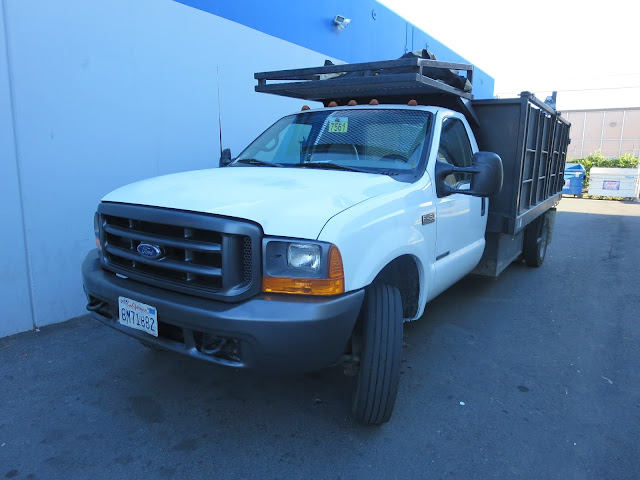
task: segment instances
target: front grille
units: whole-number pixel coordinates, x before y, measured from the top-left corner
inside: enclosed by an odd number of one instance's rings
[[[238,220],[174,210],[104,202],[99,209],[101,224],[102,263],[105,268],[140,281],[182,292],[206,297],[230,301],[243,299],[257,292],[259,288],[260,271],[259,258],[261,231],[256,225]],[[152,259],[137,252],[140,244],[151,245],[156,255]]]
[[[251,237],[244,237],[243,253],[244,277],[245,281],[251,281],[252,277],[252,261],[253,257]]]

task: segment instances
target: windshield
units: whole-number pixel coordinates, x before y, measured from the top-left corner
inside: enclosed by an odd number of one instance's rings
[[[408,173],[414,174],[421,163],[424,140],[429,131],[431,114],[421,110],[393,109],[351,109],[305,112],[285,117],[274,124],[243,151],[232,164],[236,166],[263,166],[331,168],[397,175]]]

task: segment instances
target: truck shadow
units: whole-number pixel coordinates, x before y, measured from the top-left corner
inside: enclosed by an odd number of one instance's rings
[[[272,428],[276,425],[296,425],[303,417],[308,423],[316,424],[353,425],[350,414],[351,384],[352,378],[344,376],[340,368],[330,368],[318,372],[303,374],[268,373],[231,369],[209,364],[170,352],[148,350],[132,339],[121,339],[126,345],[119,347],[129,355],[129,360],[118,367],[118,378],[125,383],[121,391],[129,400],[120,399],[114,407],[114,412],[128,402],[123,408],[142,423],[171,423],[177,425],[197,420],[192,427],[197,431],[215,433],[216,426],[227,426],[235,424],[236,428]],[[134,407],[136,401],[154,405],[155,415],[149,413],[149,407],[139,408]]]

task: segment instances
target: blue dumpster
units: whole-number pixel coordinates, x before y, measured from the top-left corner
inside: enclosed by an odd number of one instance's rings
[[[564,186],[562,190],[562,194],[572,194],[575,196],[582,196],[583,185],[586,172],[585,168],[580,164],[566,163],[564,174]]]

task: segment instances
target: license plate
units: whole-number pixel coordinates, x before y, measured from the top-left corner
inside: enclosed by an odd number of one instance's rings
[[[119,297],[119,323],[128,327],[143,331],[156,337],[158,336],[157,323],[157,311],[155,307],[143,303],[124,297]]]

